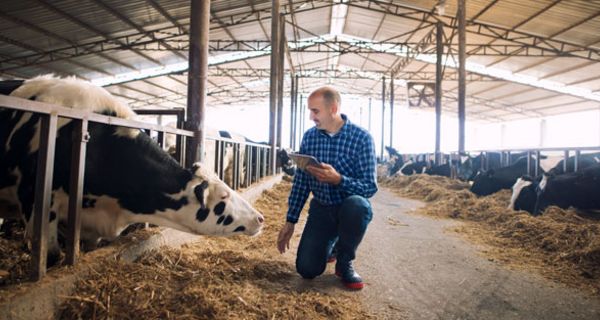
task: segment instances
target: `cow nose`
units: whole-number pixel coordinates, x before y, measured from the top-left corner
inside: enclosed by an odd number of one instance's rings
[[[260,224],[262,224],[264,222],[264,218],[262,214],[258,214],[257,218]]]

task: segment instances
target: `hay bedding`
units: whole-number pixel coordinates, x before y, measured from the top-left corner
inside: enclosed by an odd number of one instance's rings
[[[165,248],[148,253],[132,263],[111,259],[105,261],[86,278],[78,281],[76,293],[66,298],[61,308],[61,317],[67,319],[117,319],[319,319],[368,319],[373,317],[363,310],[356,296],[344,293],[333,295],[310,289],[298,290],[292,283],[293,278],[298,277],[292,264],[276,251],[276,237],[284,221],[283,216],[287,208],[287,198],[291,185],[284,181],[272,189],[265,191],[254,206],[263,213],[267,222],[263,234],[257,237],[208,238],[180,249]]]
[[[490,260],[495,260],[515,268],[533,270],[553,280],[571,286],[590,290],[596,294],[600,294],[600,222],[596,219],[586,218],[584,214],[574,209],[563,210],[557,207],[550,207],[540,216],[534,217],[523,211],[514,211],[507,208],[510,201],[511,191],[505,190],[486,197],[478,198],[468,190],[469,184],[448,178],[423,175],[414,175],[406,177],[385,178],[380,180],[381,185],[389,188],[402,196],[426,201],[427,205],[417,211],[431,216],[460,219],[466,223],[454,229],[463,234],[472,241],[486,246],[483,251]]]

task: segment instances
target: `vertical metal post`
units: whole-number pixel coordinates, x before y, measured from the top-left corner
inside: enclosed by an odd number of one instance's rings
[[[539,147],[542,148],[543,148],[546,143],[546,138],[547,130],[546,119],[542,119],[540,122],[540,132]]]
[[[305,131],[305,116],[306,108],[303,104],[304,102],[303,95],[300,95],[300,129],[301,129],[299,133],[300,140],[300,142],[302,138]]]
[[[527,153],[527,175],[531,176],[532,170],[531,162],[532,158],[532,154],[531,150],[528,150]]]
[[[540,150],[536,150],[536,157],[535,162],[534,173],[536,177],[539,175],[540,161],[540,157],[541,155]]]
[[[285,21],[283,15],[278,18],[280,18],[279,43],[279,48],[278,52],[279,56],[278,61],[278,67],[279,69],[277,85],[277,124],[277,148],[282,148],[282,133],[283,111],[284,72],[285,72],[284,66],[285,62]]]
[[[372,98],[369,98],[368,113],[368,131],[371,132],[371,128],[372,114]]]
[[[442,73],[443,43],[443,23],[440,21],[438,21],[436,27],[436,69],[435,92],[435,115],[436,120],[435,145],[435,164],[440,166],[441,148],[441,121],[442,87]]]
[[[184,152],[183,144],[184,140],[182,136],[178,135],[176,137],[176,146],[175,159],[177,159],[181,165],[185,165]],[[185,118],[185,110],[182,109],[181,108],[177,114],[177,121],[176,119],[177,125],[175,126],[179,129],[180,129],[184,128]]]
[[[240,164],[240,152],[241,144],[239,143],[234,143],[233,146],[233,170],[232,189],[235,190],[239,189],[240,185],[240,174],[242,170],[242,166]]]
[[[269,143],[272,150],[276,150],[277,130],[277,104],[278,100],[277,98],[279,74],[280,70],[278,61],[280,56],[279,51],[280,47],[279,43],[280,33],[279,27],[280,21],[280,0],[272,0],[271,23],[271,45],[270,68],[271,68],[270,75],[270,120]],[[275,175],[275,161],[276,163],[275,153],[272,153],[270,159],[267,161],[271,163],[272,170],[271,174]]]
[[[466,11],[465,0],[458,0],[458,12],[457,10],[458,22],[459,67],[458,104],[459,132],[459,139],[458,143],[459,152],[464,153],[465,149],[465,114],[466,86],[466,73],[465,69],[466,57],[466,52],[465,48],[466,44]]]
[[[208,67],[208,46],[210,11],[210,0],[204,0],[200,1],[191,1],[191,13],[190,20],[188,85],[187,114],[186,130],[194,131],[195,136],[187,141],[185,166],[189,166],[194,162],[199,161],[203,161],[204,155],[204,142],[205,136],[204,129],[204,125],[206,97],[206,86]]]
[[[295,139],[295,85],[295,80],[294,76],[290,73],[290,84],[291,82],[290,91],[290,143],[289,145],[292,150],[294,149]]]
[[[381,125],[382,123],[381,130],[381,148],[380,159],[383,159],[384,153],[384,138],[385,116],[385,95],[386,97],[385,89],[386,81],[385,77],[382,77],[382,102],[381,121]]]
[[[299,94],[299,76],[300,75],[296,74],[295,79],[295,93],[294,102],[295,106],[294,137],[294,146],[293,150],[297,150],[299,143],[300,138],[299,137],[301,133],[300,134],[299,126],[300,114],[302,107],[302,103],[298,100],[300,99]]]
[[[563,166],[563,170],[566,174],[568,167],[568,162],[569,154],[569,150],[564,150]]]
[[[393,148],[393,139],[394,125],[393,127],[394,121],[394,93],[394,80],[393,75],[390,79],[390,130],[390,137],[389,146]]]
[[[55,144],[58,118],[55,113],[50,115],[41,115],[40,136],[40,142],[39,146],[36,179],[33,219],[33,232],[31,261],[32,265],[30,276],[32,280],[37,281],[41,279],[46,273],[47,257],[47,246],[49,227],[49,214],[51,203],[51,196],[53,176],[55,149]]]
[[[71,155],[71,167],[69,191],[68,228],[66,246],[67,250],[66,255],[66,264],[73,265],[78,261],[79,249],[81,218],[82,198],[83,193],[84,173],[87,144],[89,139],[88,128],[88,123],[87,119],[74,121],[73,140]]]
[[[574,161],[574,165],[573,172],[575,172],[579,171],[580,163],[579,164],[580,160],[581,151],[579,150],[575,150]]]

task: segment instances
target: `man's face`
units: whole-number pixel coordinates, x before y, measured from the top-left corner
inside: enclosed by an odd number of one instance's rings
[[[329,107],[325,105],[324,97],[320,96],[311,97],[308,101],[308,107],[310,111],[310,118],[315,124],[318,129],[325,129],[329,128],[332,123],[334,123],[334,117],[336,110],[336,106],[334,105]]]

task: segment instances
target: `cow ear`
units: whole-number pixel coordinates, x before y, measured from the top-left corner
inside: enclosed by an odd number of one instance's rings
[[[203,182],[199,184],[194,187],[194,191],[195,195],[202,207],[205,207],[204,198],[204,193],[205,191],[208,187],[209,186],[208,181],[203,181]]]
[[[199,162],[197,162],[193,164],[191,169],[190,170],[195,174],[197,170],[201,167],[201,163]]]

